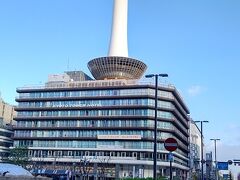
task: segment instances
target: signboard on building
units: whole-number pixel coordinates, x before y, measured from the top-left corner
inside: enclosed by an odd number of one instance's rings
[[[65,108],[68,107],[98,107],[102,105],[100,104],[58,104],[58,105],[51,103],[50,106],[51,107]]]
[[[124,147],[120,145],[97,145],[97,148],[102,149],[123,149]]]
[[[100,139],[124,139],[127,140],[125,139],[140,140],[141,139],[141,135],[98,135],[97,138]]]
[[[228,170],[228,162],[217,162],[217,169],[220,170]]]

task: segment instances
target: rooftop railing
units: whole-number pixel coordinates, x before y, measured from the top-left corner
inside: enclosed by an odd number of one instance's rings
[[[43,89],[60,88],[72,88],[77,87],[75,88],[82,87],[99,87],[118,86],[122,86],[141,85],[154,85],[155,82],[152,80],[145,80],[147,79],[139,80],[129,80],[121,79],[118,79],[114,80],[101,80],[87,81],[83,81],[65,82],[48,82],[44,85],[27,85],[23,87],[17,88],[17,90],[39,89]],[[175,89],[175,87],[171,84],[163,83],[159,83],[159,86],[168,88]]]

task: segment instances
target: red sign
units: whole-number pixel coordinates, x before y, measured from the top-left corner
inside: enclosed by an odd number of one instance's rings
[[[174,151],[178,148],[178,144],[176,140],[177,139],[171,138],[169,138],[165,140],[164,145],[165,149],[171,152]]]

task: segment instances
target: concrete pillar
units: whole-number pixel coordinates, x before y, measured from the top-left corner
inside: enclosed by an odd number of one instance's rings
[[[115,179],[119,179],[120,175],[120,166],[121,165],[117,164],[115,166]]]
[[[135,178],[135,172],[136,174],[135,170],[135,166],[133,164],[133,178]]]
[[[94,163],[93,170],[94,180],[97,180],[98,175],[97,170],[97,166],[98,168],[97,163]]]

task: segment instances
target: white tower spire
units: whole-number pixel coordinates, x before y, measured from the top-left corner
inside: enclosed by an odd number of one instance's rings
[[[109,52],[108,56],[115,56],[128,57],[128,46],[127,33],[127,29],[128,9],[128,0],[115,0],[114,3],[114,8],[112,24],[112,28],[111,39],[109,48]]]
[[[114,0],[114,6],[111,39],[109,49],[109,53],[107,57],[102,57],[96,58],[88,62],[88,67],[94,78],[98,80],[111,79],[140,79],[147,68],[146,64],[136,59],[130,58],[128,56],[127,30],[128,6],[128,0]]]

